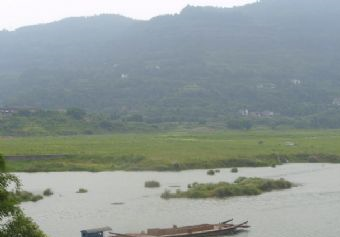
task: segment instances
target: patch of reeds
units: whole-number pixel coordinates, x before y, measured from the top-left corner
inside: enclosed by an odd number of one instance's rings
[[[20,203],[23,202],[36,202],[44,198],[43,197],[42,195],[36,195],[30,192],[24,191],[15,191],[17,192],[13,193],[13,197],[16,201]]]
[[[187,191],[177,190],[174,194],[167,190],[160,196],[165,199],[174,198],[224,198],[236,196],[246,196],[257,195],[275,190],[288,189],[294,185],[292,183],[283,179],[273,180],[274,179],[252,178],[240,177],[232,183],[222,182],[214,184],[211,183],[207,184],[192,183],[194,184],[188,185]]]
[[[44,189],[43,195],[46,196],[52,196],[54,194],[53,191],[49,188],[45,190]]]
[[[152,180],[150,181],[146,181],[144,184],[145,187],[148,188],[156,188],[160,187],[160,183],[157,181]]]
[[[212,170],[208,170],[207,172],[207,176],[208,175],[212,176],[215,175],[215,171],[211,169]]]
[[[88,191],[88,190],[83,188],[79,188],[77,192],[75,193],[87,193]]]

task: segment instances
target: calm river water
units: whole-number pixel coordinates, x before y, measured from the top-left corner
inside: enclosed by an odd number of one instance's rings
[[[198,170],[178,172],[110,172],[95,173],[81,172],[17,174],[21,179],[24,185],[24,189],[36,193],[41,193],[45,188],[50,188],[54,191],[55,195],[36,203],[26,203],[22,205],[25,213],[33,218],[50,237],[79,237],[81,229],[106,226],[112,227],[115,232],[138,232],[149,227],[169,227],[175,224],[179,226],[184,225],[219,222],[232,218],[237,222],[248,220],[252,228],[248,231],[237,236],[242,237],[340,237],[340,165],[322,164],[290,164],[273,168],[241,168],[237,174],[230,173],[230,169],[223,169],[215,176],[206,176],[206,170]],[[167,200],[162,200],[159,195],[166,189],[177,189],[169,186],[179,186],[183,189],[191,182],[207,182],[232,181],[240,176],[284,178],[300,185],[289,190],[273,192],[251,197],[239,197],[222,200],[189,200],[185,199]],[[157,180],[162,184],[161,188],[151,189],[144,188],[145,180]],[[80,188],[86,188],[90,192],[83,194],[75,193]],[[112,205],[117,202],[124,202],[124,205]]]

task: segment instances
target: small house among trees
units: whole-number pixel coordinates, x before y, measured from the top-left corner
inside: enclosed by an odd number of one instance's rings
[[[338,106],[340,106],[340,97],[337,97],[336,99],[335,97],[332,104]]]

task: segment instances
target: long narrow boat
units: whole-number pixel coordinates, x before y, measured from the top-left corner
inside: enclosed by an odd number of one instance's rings
[[[197,237],[214,236],[218,236],[231,234],[235,234],[241,230],[249,228],[248,222],[244,222],[239,224],[232,224],[232,219],[224,222],[216,224],[203,224],[199,225],[187,226],[180,227],[174,226],[171,228],[161,228],[149,229],[145,232],[143,231],[137,234],[135,233],[122,234],[110,232],[109,233],[116,237]]]

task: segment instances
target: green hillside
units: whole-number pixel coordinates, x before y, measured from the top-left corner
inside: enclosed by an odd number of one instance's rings
[[[307,123],[313,127],[339,127],[340,107],[340,70],[338,66],[340,62],[340,26],[337,22],[340,11],[340,2],[335,0],[263,0],[257,3],[230,9],[203,7],[186,7],[180,14],[156,17],[148,21],[138,21],[115,15],[106,15],[91,17],[71,18],[48,24],[21,28],[13,32],[0,31],[0,106],[29,107],[48,109],[82,108],[91,113],[101,112],[121,117],[137,114],[152,122],[187,121],[217,121],[240,116],[240,110],[248,110],[248,118],[261,117],[299,118],[301,124]]]

